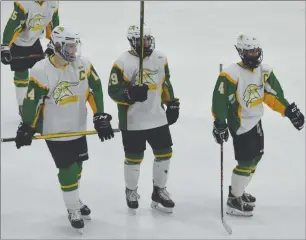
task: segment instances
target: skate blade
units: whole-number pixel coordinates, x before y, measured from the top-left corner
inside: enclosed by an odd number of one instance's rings
[[[80,234],[81,235],[83,235],[84,231],[84,228],[76,229],[75,227],[76,232]]]
[[[244,202],[250,206],[255,207],[256,206],[255,202]]]
[[[173,208],[169,208],[161,206],[161,204],[154,201],[152,201],[151,206],[152,208],[165,213],[169,213],[167,214],[173,213]]]
[[[91,216],[89,215],[82,215],[82,219],[87,220],[91,220]]]
[[[227,207],[227,211],[226,212],[228,215],[235,216],[247,217],[251,217],[253,216],[253,212],[252,211],[248,212],[244,212],[230,207]]]

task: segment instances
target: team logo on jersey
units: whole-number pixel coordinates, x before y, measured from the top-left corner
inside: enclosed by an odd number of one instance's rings
[[[69,89],[69,87],[77,86],[79,83],[77,82],[73,83],[67,82],[69,81],[65,81],[60,83],[59,83],[55,88],[53,92],[53,98],[55,99],[55,103],[58,104],[62,105],[73,102],[77,102],[78,100],[78,96],[74,96],[72,92]]]
[[[46,16],[39,14],[35,14],[29,21],[29,22],[28,26],[30,31],[37,31],[41,30],[45,27],[43,22],[41,21],[44,19],[46,19]]]
[[[158,74],[158,70],[143,69],[143,84],[149,85],[148,86],[150,90],[156,90],[158,87],[158,85],[154,82],[153,77],[154,75]],[[139,79],[139,72],[137,72],[136,83],[138,83]]]
[[[259,92],[263,87],[263,85],[262,84],[258,86],[259,85],[253,84],[249,84],[251,85],[248,85],[245,91],[243,96],[243,100],[245,101],[247,107],[250,108],[254,107],[262,103],[263,101],[263,97],[261,97]]]

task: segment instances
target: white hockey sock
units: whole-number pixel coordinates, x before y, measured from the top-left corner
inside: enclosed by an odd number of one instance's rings
[[[21,106],[23,105],[23,101],[27,92],[28,87],[16,87],[15,85],[16,96],[18,105]]]
[[[78,189],[75,190],[67,192],[62,191],[63,195],[64,201],[67,209],[71,210],[75,210],[80,208],[79,196],[79,192]]]
[[[135,190],[137,188],[138,184],[139,177],[140,173],[140,164],[136,164],[130,165],[125,163],[124,165],[124,169],[125,183],[126,187],[131,190]]]
[[[154,186],[161,187],[159,188],[164,188],[166,185],[168,179],[170,160],[169,158],[168,160],[158,161],[155,160],[153,166],[153,178]]]
[[[234,196],[239,197],[243,194],[245,189],[249,182],[250,177],[248,176],[244,176],[238,175],[234,173],[232,173],[231,184],[231,192]]]

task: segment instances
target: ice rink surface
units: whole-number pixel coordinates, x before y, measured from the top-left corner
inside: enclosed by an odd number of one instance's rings
[[[215,143],[211,133],[213,119],[210,111],[213,90],[219,71],[219,63],[226,65],[240,60],[234,47],[238,34],[242,32],[254,34],[261,40],[264,56],[263,63],[271,65],[283,88],[289,102],[295,101],[305,115],[305,2],[220,2],[145,2],[145,20],[151,28],[156,40],[156,49],[165,53],[168,58],[172,82],[176,95],[181,101],[180,119],[171,129],[174,142],[168,189],[177,205],[172,216],[153,211],[149,206],[152,189],[152,177],[153,155],[148,145],[141,168],[139,188],[140,206],[136,215],[129,214],[125,201],[123,172],[124,158],[120,132],[113,140],[101,143],[96,135],[88,138],[90,160],[84,164],[80,193],[83,200],[92,210],[92,220],[86,223],[84,235],[80,237],[70,226],[57,177],[57,170],[43,140],[33,141],[32,146],[17,150],[14,143],[1,143],[1,239],[146,239],[150,238],[197,239],[305,239],[305,130],[297,131],[289,121],[267,107],[263,119],[263,126],[265,134],[265,154],[247,190],[258,198],[253,218],[241,218],[226,216],[227,221],[234,231],[230,237],[222,227],[220,216],[220,147]],[[118,122],[116,105],[107,94],[108,78],[113,62],[123,52],[129,49],[126,33],[129,25],[139,22],[139,2],[79,2],[68,1],[60,3],[59,11],[61,24],[72,27],[82,35],[82,53],[90,59],[100,76],[104,90],[105,111],[113,115],[112,127],[117,127]],[[1,137],[14,137],[19,121],[12,74],[9,67],[1,64]],[[226,201],[232,170],[235,165],[231,138],[224,148],[224,201]],[[13,2],[1,2],[1,35],[13,8]],[[89,110],[88,119],[88,129],[93,129],[92,114]],[[47,42],[43,39],[44,47]]]

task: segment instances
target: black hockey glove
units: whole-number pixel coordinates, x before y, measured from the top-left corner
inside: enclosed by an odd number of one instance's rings
[[[31,127],[31,126],[27,124],[21,123],[18,128],[17,133],[17,137],[16,135],[15,141],[17,149],[21,148],[23,146],[27,146],[31,145],[32,141],[32,137],[33,137],[35,133],[35,129]]]
[[[46,57],[49,57],[55,54],[53,49],[51,48],[47,48],[44,53],[46,55],[48,56]]]
[[[96,130],[98,133],[98,135],[102,142],[105,140],[106,140],[110,139],[114,137],[114,133],[110,122],[112,120],[112,116],[106,113],[95,113],[93,119],[94,126]]]
[[[124,94],[126,99],[129,104],[133,104],[136,102],[143,102],[147,100],[148,86],[145,84],[144,84],[141,86],[137,85],[133,86],[130,85],[125,89]]]
[[[179,114],[180,104],[179,99],[174,99],[173,101],[169,101],[167,104],[166,117],[167,115],[168,124],[171,125],[175,123],[178,119],[179,118]]]
[[[1,47],[1,62],[6,65],[10,64],[10,63],[12,60],[12,56],[10,51],[10,47],[8,45],[2,44]]]
[[[301,130],[304,126],[304,116],[297,107],[295,103],[291,103],[285,110],[285,116],[288,117],[296,129]]]
[[[219,144],[220,144],[227,141],[229,137],[228,127],[226,123],[220,123],[220,122],[216,120],[215,122],[214,120],[213,135],[214,137],[216,142]]]

